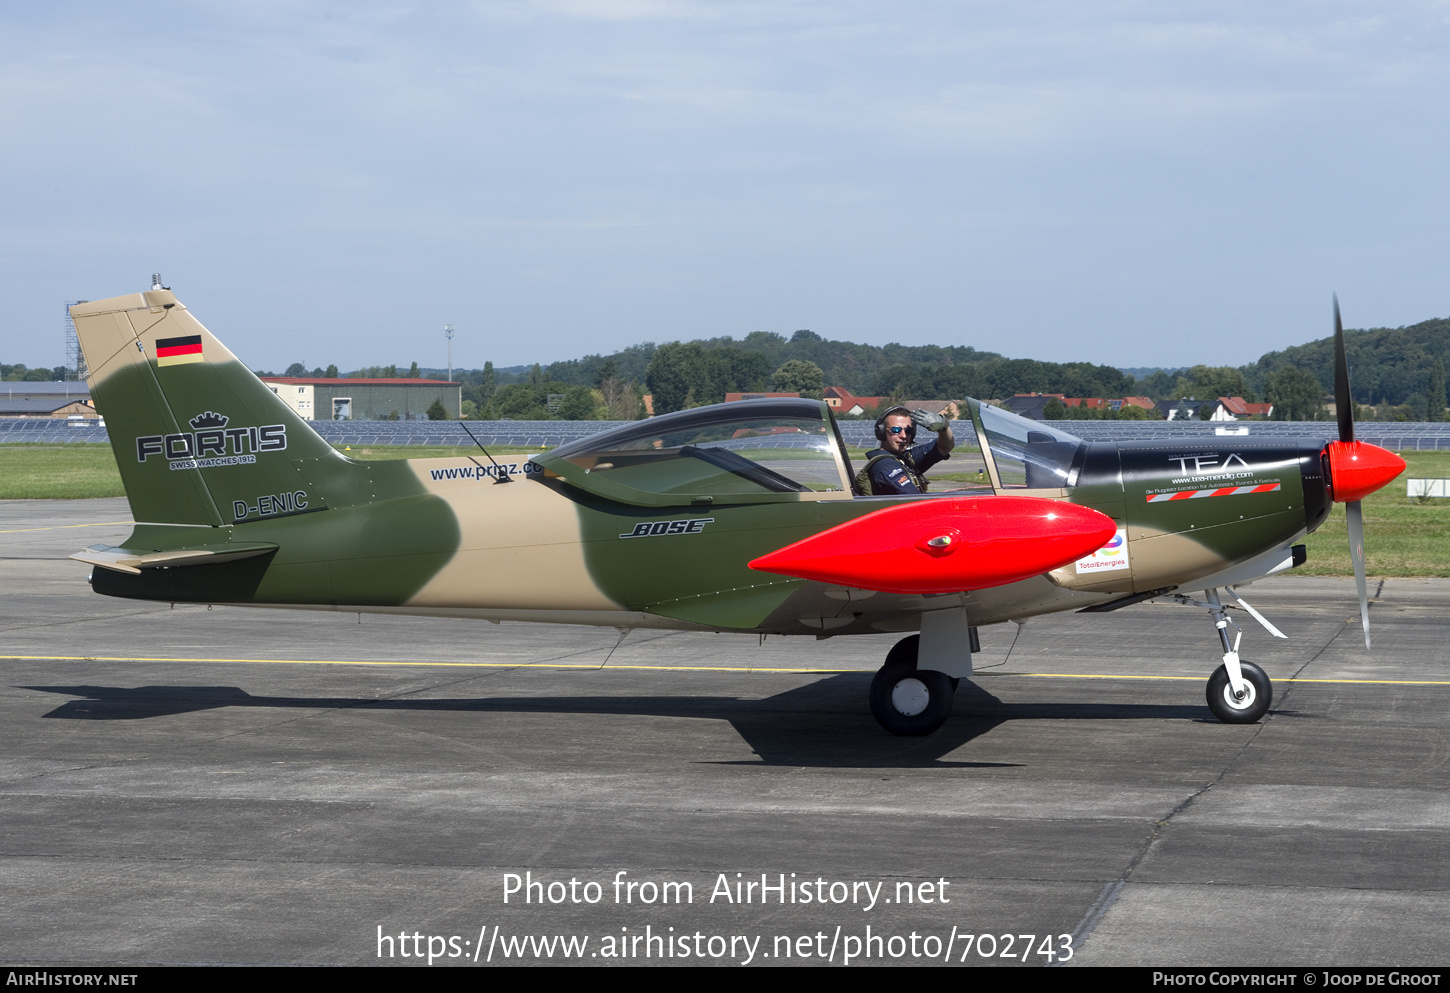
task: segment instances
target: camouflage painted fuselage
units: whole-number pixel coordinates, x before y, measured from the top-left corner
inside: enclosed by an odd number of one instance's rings
[[[974,625],[1108,602],[1131,593],[1218,584],[1226,574],[1251,578],[1289,565],[1293,541],[1323,521],[1329,502],[1318,446],[1264,445],[1231,438],[1213,446],[1087,445],[975,402],[957,428],[958,444],[980,443],[993,492],[1045,497],[1090,506],[1116,521],[1120,535],[1102,551],[1038,577],[968,593],[904,595],[784,577],[748,567],[759,556],[885,507],[944,496],[860,497],[850,493],[851,467],[825,405],[812,401],[730,406],[757,427],[774,417],[802,426],[777,429],[805,435],[819,475],[808,486],[766,467],[749,468],[750,451],[731,437],[766,437],[767,429],[717,432],[718,443],[638,445],[642,429],[666,435],[719,412],[667,414],[618,442],[575,446],[497,468],[481,457],[359,463],[332,449],[164,290],[78,305],[73,315],[137,525],[120,548],[94,547],[76,557],[93,564],[92,586],[106,595],[166,601],[253,604],[642,627],[670,627],[821,635],[913,630],[944,595],[964,604]]]

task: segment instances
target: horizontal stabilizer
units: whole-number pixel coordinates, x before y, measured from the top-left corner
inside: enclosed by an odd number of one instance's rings
[[[269,543],[225,543],[212,545],[193,546],[161,551],[143,551],[103,545],[93,545],[69,558],[114,571],[137,575],[144,569],[212,564],[261,555],[276,550],[279,546]]]

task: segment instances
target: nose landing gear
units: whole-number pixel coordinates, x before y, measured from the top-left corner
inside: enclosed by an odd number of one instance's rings
[[[1242,688],[1240,692],[1235,692],[1225,665],[1219,666],[1209,678],[1206,689],[1206,697],[1209,708],[1219,720],[1225,723],[1255,723],[1268,712],[1272,699],[1272,683],[1262,669],[1253,663],[1241,660],[1238,664],[1241,672]]]
[[[1206,697],[1209,708],[1220,721],[1233,724],[1255,723],[1267,714],[1272,701],[1272,684],[1265,672],[1253,663],[1241,660],[1237,651],[1243,633],[1229,616],[1215,589],[1204,590],[1205,601],[1200,601],[1178,594],[1163,598],[1184,605],[1206,608],[1214,619],[1223,650],[1223,663],[1211,674],[1206,687]],[[1229,587],[1224,591],[1273,635],[1282,639],[1287,637]],[[1237,632],[1231,641],[1228,633],[1229,626]]]

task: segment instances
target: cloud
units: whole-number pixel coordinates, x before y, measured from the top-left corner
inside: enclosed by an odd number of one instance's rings
[[[587,20],[612,21],[631,21],[669,19],[692,20],[714,20],[721,16],[721,5],[711,5],[690,0],[531,0],[528,7],[550,14],[559,14]]]
[[[16,327],[44,327],[56,299],[103,295],[118,273],[181,264],[208,281],[242,283],[284,265],[313,296],[362,300],[398,278],[448,301],[481,299],[528,327],[518,346],[569,350],[681,335],[696,316],[721,334],[776,311],[789,327],[833,325],[834,336],[962,335],[964,306],[1011,346],[1099,328],[1149,362],[1235,361],[1217,351],[1290,343],[1267,316],[1236,345],[1208,315],[1177,316],[1175,304],[1211,282],[1234,293],[1244,313],[1283,314],[1285,300],[1342,267],[1370,273],[1388,325],[1430,317],[1442,294],[1435,277],[1448,123],[1443,3],[1168,3],[706,2],[546,0],[453,5],[327,2],[14,5],[0,12],[8,52],[0,62],[0,179],[12,193],[0,218],[0,287],[24,310]],[[339,339],[375,351],[403,318],[376,302],[349,315]],[[317,334],[338,321],[319,308]]]

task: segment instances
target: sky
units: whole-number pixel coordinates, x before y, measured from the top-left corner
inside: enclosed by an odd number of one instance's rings
[[[0,323],[0,362],[61,365],[64,303],[141,291],[157,271],[191,311],[251,367],[447,364],[443,325],[455,325],[454,365],[546,363],[640,343],[801,329],[852,342],[967,345],[1016,357],[1130,366],[1234,365],[1329,333],[1336,290],[1349,327],[1398,326],[1450,315],[1446,275],[1450,145],[1450,2],[1068,2],[549,0],[461,3],[275,2],[77,3],[0,5],[0,289],[12,310]]]

